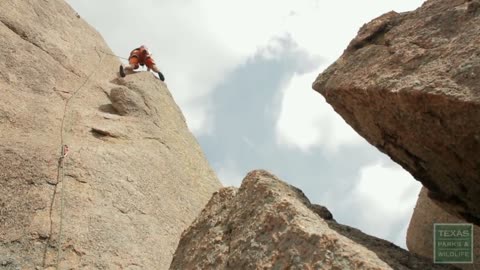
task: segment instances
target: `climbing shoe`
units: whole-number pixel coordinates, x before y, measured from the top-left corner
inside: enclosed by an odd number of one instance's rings
[[[165,80],[164,75],[160,72],[158,72],[159,79],[162,81],[164,81]]]
[[[124,71],[123,65],[120,65],[119,69],[119,73],[122,78],[126,76],[125,72]]]

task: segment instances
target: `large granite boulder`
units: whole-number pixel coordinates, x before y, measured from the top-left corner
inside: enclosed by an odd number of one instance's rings
[[[300,190],[283,182],[266,171],[253,171],[247,175],[239,189],[225,187],[215,194],[195,222],[184,232],[169,269],[175,270],[192,269],[397,269],[457,269],[447,265],[433,265],[432,261],[412,254],[386,241],[367,235],[356,229],[339,224],[333,218],[331,213],[324,207],[312,205]]]
[[[407,232],[407,246],[410,252],[429,258],[433,259],[434,251],[434,234],[433,229],[435,223],[465,223],[465,221],[448,213],[433,202],[427,195],[428,191],[424,188],[422,188],[413,213]],[[474,260],[473,264],[457,264],[458,267],[465,270],[473,270],[480,268],[480,262],[478,262],[478,258],[480,258],[480,227],[473,225],[473,245],[474,243],[473,256]]]
[[[170,263],[181,233],[194,219],[220,185],[195,139],[189,131],[182,114],[165,85],[149,73],[133,74],[122,80],[116,79],[119,62],[99,34],[84,21],[63,0],[1,0],[0,5],[0,264],[1,269],[167,269]]]
[[[450,213],[476,224],[480,223],[480,145],[480,0],[429,0],[415,11],[403,13],[390,12],[363,26],[340,58],[319,76],[313,84],[313,88],[322,94],[333,107],[357,132],[407,170],[429,190],[429,196]]]

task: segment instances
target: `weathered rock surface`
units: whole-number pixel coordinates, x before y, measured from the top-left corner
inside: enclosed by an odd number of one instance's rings
[[[406,169],[430,191],[429,195],[448,212],[480,225],[480,121],[480,25],[480,0],[428,0],[416,11],[398,14],[392,11],[363,26],[340,58],[317,78],[313,86],[356,131]]]
[[[225,188],[216,193],[189,229],[184,232],[169,269],[319,269],[455,269],[449,266],[432,265],[431,261],[413,255],[389,242],[367,235],[356,229],[336,223],[327,209],[323,207],[312,205],[300,190],[285,183],[265,171],[253,171],[247,175],[239,189]]]
[[[196,141],[188,129],[182,114],[165,85],[149,73],[138,73],[116,81],[116,72],[120,63],[116,58],[105,54],[112,53],[99,34],[86,23],[62,0],[37,1],[33,0],[1,0],[0,5],[0,260],[0,269],[49,269],[57,266],[61,269],[167,269],[181,233],[194,219],[220,185]],[[69,145],[68,155],[59,163],[61,144]]]
[[[422,256],[433,259],[433,229],[434,223],[464,223],[466,222],[448,213],[434,203],[427,195],[427,191],[424,187],[420,193],[407,233],[407,246],[409,251]],[[458,264],[457,266],[462,269],[469,270],[479,269],[480,265],[477,258],[480,258],[480,230],[479,226],[473,226],[474,230],[473,236],[474,248],[474,265],[470,264]]]

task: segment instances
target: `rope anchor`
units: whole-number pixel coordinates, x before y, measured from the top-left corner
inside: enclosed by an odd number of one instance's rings
[[[62,158],[64,158],[68,155],[69,149],[68,145],[64,144],[66,145],[63,145],[62,152]]]
[[[59,159],[59,166],[62,167],[63,167],[63,162],[67,156],[69,152],[69,148],[68,145],[64,144],[63,146],[62,144],[61,155]]]

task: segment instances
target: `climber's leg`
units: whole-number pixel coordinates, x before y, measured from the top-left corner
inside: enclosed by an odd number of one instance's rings
[[[129,62],[129,64],[124,67],[123,65],[120,65],[120,75],[121,77],[125,77],[126,75],[125,71],[129,72],[130,74],[134,70],[139,68],[139,66],[138,62],[139,62],[137,57],[133,56],[134,57],[130,57]]]
[[[146,60],[146,62],[147,68],[152,70],[158,74],[160,80],[163,81],[165,80],[164,76],[159,70],[154,61],[151,57],[148,57]]]

